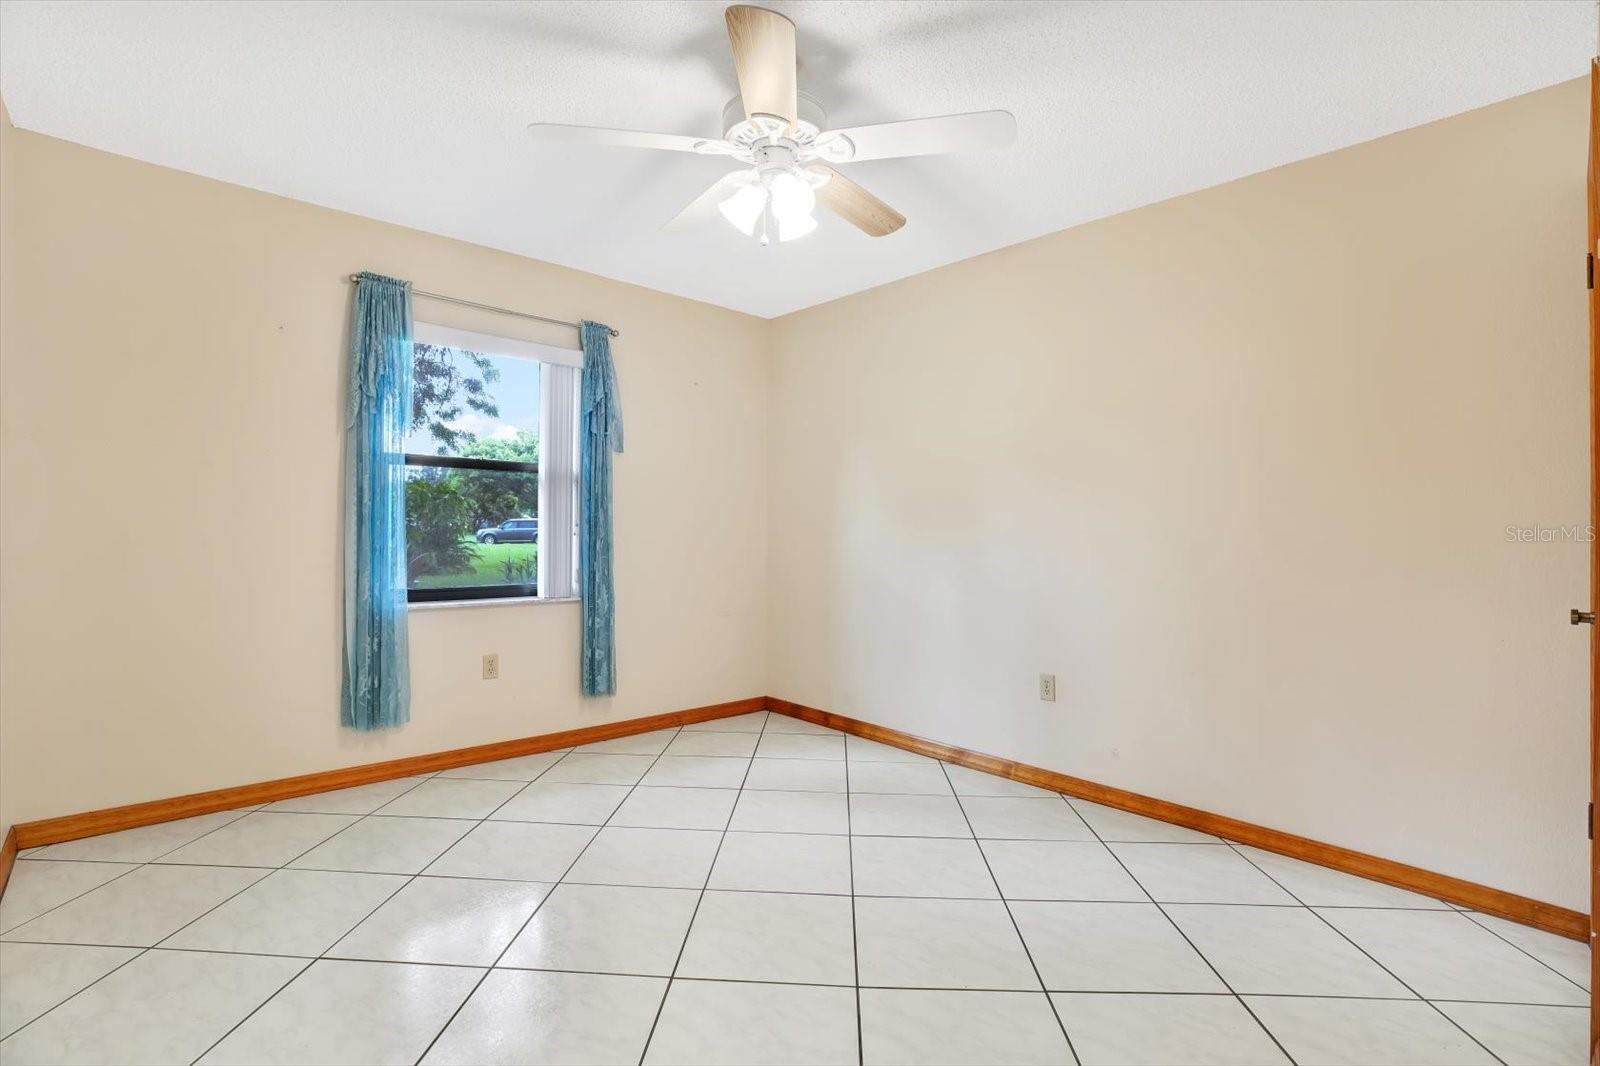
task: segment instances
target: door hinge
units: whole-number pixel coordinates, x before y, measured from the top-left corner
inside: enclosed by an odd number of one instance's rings
[[[1587,289],[1594,290],[1594,254],[1591,252],[1586,254]]]
[[[1589,840],[1594,840],[1594,805],[1592,802],[1587,805],[1587,836]]]

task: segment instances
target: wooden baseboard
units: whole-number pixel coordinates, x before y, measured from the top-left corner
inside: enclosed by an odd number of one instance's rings
[[[0,896],[2,898],[14,864],[18,848],[16,833],[14,827],[7,829],[0,844]]]
[[[747,699],[534,736],[290,777],[18,824],[6,836],[9,852],[172,820],[381,781],[525,755],[762,710],[767,703],[761,696]]]
[[[1589,916],[1584,913],[1369,854],[1033,766],[921,738],[911,734],[769,696],[766,702],[769,710],[833,728],[871,740],[1214,835],[1384,883],[1578,940],[1589,940]]]
[[[774,697],[758,697],[541,735],[291,777],[19,824],[8,830],[0,847],[0,894],[4,889],[17,850],[240,807],[551,750],[767,709],[910,751],[1211,834],[1378,881],[1586,942],[1590,924],[1586,914],[1465,880],[1236,819],[936,741]]]

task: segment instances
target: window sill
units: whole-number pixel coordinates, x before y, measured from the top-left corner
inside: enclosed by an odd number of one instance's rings
[[[561,598],[548,598],[529,596],[514,597],[413,602],[408,603],[408,611],[422,611],[450,609],[492,607],[539,604],[551,605],[579,603],[579,599],[575,597]]]

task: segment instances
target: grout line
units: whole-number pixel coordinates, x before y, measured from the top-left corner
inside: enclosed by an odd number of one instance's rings
[[[369,963],[375,965],[412,966],[470,970],[485,970],[485,964],[432,962],[337,955],[310,956],[270,952],[221,951],[216,949],[128,945],[19,941],[13,943],[53,947],[88,947],[183,954],[238,955],[253,958],[299,959],[307,962],[334,961]],[[1040,992],[1017,988],[934,985],[875,985],[860,985],[864,989],[893,991],[986,992],[1029,996],[1050,994],[1205,998],[1231,998],[1228,992],[1156,991],[1137,991],[1093,988],[1062,988]],[[555,967],[501,965],[494,965],[495,970],[540,973],[633,977],[665,981],[669,975],[658,972],[646,973],[621,970],[589,970]],[[1306,999],[1408,1004],[1422,1002],[1419,998],[1270,992],[1249,994],[1254,999]],[[679,977],[678,981],[830,988],[849,988],[848,984],[790,980],[699,976]],[[1560,1010],[1588,1010],[1583,1005],[1449,998],[1430,1002],[1546,1008]],[[990,897],[983,902],[999,902]]]
[[[524,824],[563,825],[587,828],[601,828],[609,823],[589,821],[561,821],[549,819],[492,817],[481,819],[457,817],[402,815],[381,815],[376,813],[356,817],[358,821],[370,818],[423,821],[492,821],[499,824]],[[172,862],[157,858],[146,862],[128,863],[109,860],[69,859],[17,860],[24,863],[42,861],[91,865],[146,865],[224,868],[278,869],[282,867],[223,862]],[[976,838],[1001,842],[1069,844],[1092,847],[1100,843],[1094,840],[1035,836],[1013,837],[991,834]],[[1326,905],[1325,909],[1399,910],[1471,914],[1435,900],[1436,906],[1376,906],[1352,904]],[[855,832],[856,837],[898,839],[972,839],[967,835],[895,832]],[[810,830],[730,829],[730,833],[805,836],[838,836],[842,834]],[[706,786],[641,786],[646,788],[736,793],[749,792],[763,793],[795,791],[781,790],[738,789]],[[1106,845],[1123,845],[1181,847],[1224,847],[1228,845],[1187,844],[1160,842],[1105,840]],[[808,791],[795,794],[813,796],[846,796],[841,792]],[[629,787],[621,785],[600,786],[578,782],[549,782],[553,784],[574,784],[580,787]],[[681,828],[673,826],[618,826],[618,828]],[[351,827],[346,826],[311,848],[319,846]],[[1264,903],[1237,904],[1215,903],[1222,905],[1272,906]],[[859,796],[876,796],[885,794],[869,793],[853,793]],[[899,798],[952,798],[902,796]],[[347,872],[393,872],[356,870]],[[263,812],[268,813],[307,813],[303,812]]]
[[[323,952],[308,960],[305,965],[233,1025],[192,1061],[197,1062],[224,1041],[272,1001],[286,988],[319,961],[350,932],[411,884],[418,875],[412,874],[356,922],[339,935]],[[290,869],[292,863],[319,847],[376,814],[379,810],[436,778],[436,773],[422,776],[410,786],[381,804],[373,811],[358,816],[344,827],[303,851],[278,867],[274,873]],[[252,883],[252,887],[271,877],[271,873]],[[357,871],[327,871],[342,873],[360,873]],[[315,812],[277,812],[282,813],[319,813]],[[176,932],[163,939],[169,941]],[[387,874],[383,876],[404,876]]]
[[[139,863],[137,864],[127,864],[129,868],[114,876],[48,908],[14,925],[0,931],[0,940],[34,921],[47,915],[103,887],[128,876],[147,864]]]
[[[417,880],[422,874],[421,870],[408,875],[389,872],[359,871],[321,871],[292,867],[292,863],[346,832],[367,819],[379,816],[378,812],[431,781],[439,779],[438,772],[420,775],[414,775],[417,779],[407,788],[379,804],[377,808],[364,814],[359,815],[344,827],[303,851],[277,868],[277,872],[292,869],[308,872],[325,872],[361,875],[375,873],[380,876],[406,876],[405,882],[398,886],[371,909],[360,919],[351,925],[341,934],[322,952],[313,958],[292,977],[238,1021],[196,1058],[196,1062],[229,1037],[284,990],[317,962],[329,957],[328,953],[357,927],[366,921],[387,903]],[[452,848],[473,830],[469,829],[461,834],[441,851],[441,855]],[[438,859],[438,855],[424,864],[423,869]],[[322,813],[320,812],[293,812],[281,811],[276,813]],[[535,780],[550,768],[547,767],[536,776]],[[564,752],[555,762],[559,763],[565,756]],[[263,877],[250,886],[267,879]],[[478,819],[476,824],[481,824],[485,819]],[[523,789],[519,789],[513,795],[520,793]]]
[[[1081,1063],[1081,1059],[1077,1052],[1070,1035],[1047,985],[1028,945],[1002,888],[977,837],[964,806],[957,794],[956,802],[972,836],[974,846],[982,860],[1010,921],[1038,982],[1041,990],[1062,1034],[1074,1062]],[[941,760],[939,764],[954,794],[954,784],[949,778],[948,766]]]
[[[149,947],[135,948],[135,953],[125,960],[82,988],[64,997],[36,1016],[10,1032],[0,1032],[0,1040],[7,1040],[43,1018],[73,998],[102,981],[149,951]],[[82,946],[107,947],[125,947],[118,945],[78,945]],[[11,941],[8,943],[32,943]]]
[[[480,825],[485,824],[490,821],[514,821],[510,819],[496,819],[495,816],[507,805],[530,789],[570,755],[569,750],[536,774],[534,778],[525,783],[478,821]],[[465,780],[482,780],[480,779],[461,779]]]
[[[90,988],[104,980],[121,969],[127,966],[155,950],[160,941],[156,944],[150,945],[131,945],[139,948],[136,954],[118,966],[90,983],[53,1007],[17,1030],[18,1032],[40,1020],[60,1006],[86,991]],[[176,929],[162,938],[164,940],[176,935],[184,929],[192,925],[223,906],[232,900],[250,889],[270,875],[270,871],[254,878],[237,890],[193,918],[181,925]],[[230,954],[223,952],[210,952],[213,954]],[[296,975],[297,977],[299,972],[303,972],[303,967],[301,971],[297,971]],[[293,976],[289,980],[293,981]]]
[[[30,919],[14,928],[18,929],[80,898],[153,864],[157,860],[239,821],[261,809],[260,805],[248,809],[236,808],[239,812],[237,817],[230,819],[191,839],[159,853],[155,858],[134,864],[133,868]],[[138,949],[134,955],[55,1004],[6,1036],[7,1040],[44,1018],[65,1004],[150,952],[157,945],[116,945]],[[236,891],[166,935],[161,940],[170,938],[250,889],[272,874],[270,870],[246,884]],[[194,817],[207,817],[210,815],[200,815]]]
[[[1268,871],[1256,863],[1230,841],[1229,846],[1241,858],[1300,904],[1326,926],[1349,943],[1397,982],[1407,989],[1420,1001],[1426,1003],[1437,1013],[1481,1048],[1497,1062],[1504,1066],[1504,1061],[1490,1049],[1430,1000],[1423,996],[1407,982],[1402,979],[1355,940],[1324,917],[1314,908],[1307,905]]]
[[[470,1002],[489,975],[494,972],[500,962],[561,884],[565,883],[565,878],[604,831],[605,825],[595,829],[587,841],[563,872],[554,882],[549,882],[550,886],[517,930],[506,942],[491,964],[486,968],[472,988],[456,1007],[416,1060],[419,1065],[437,1042],[454,1022],[466,1005]],[[665,751],[682,731],[682,727],[673,727],[672,734],[663,745],[661,749],[632,785],[615,810],[619,810],[663,756]],[[541,779],[573,753],[570,752],[540,774]],[[490,820],[486,817],[479,824],[485,824]],[[612,754],[608,753],[589,752],[588,754]],[[524,789],[513,795],[520,795]]]
[[[714,871],[738,804],[737,798],[734,807],[730,811],[707,871],[671,971],[667,978],[656,1013],[640,1053],[639,1066],[643,1065],[669,996],[696,919]],[[747,763],[739,792],[743,792],[743,781],[747,781],[762,739],[771,716],[769,711],[767,717],[763,718],[761,731]]]
[[[515,884],[558,884],[547,880],[479,875],[428,873],[412,874],[389,871],[369,871],[311,867],[283,867],[282,872],[330,873],[359,877],[402,877],[423,880],[460,880]],[[1108,905],[1147,902],[1148,899],[1006,896],[1012,902],[1039,903],[1062,903]],[[878,899],[993,901],[1001,897],[895,893],[856,893],[857,898]],[[791,895],[842,898],[848,893],[793,889],[760,889],[723,887],[716,890],[721,894]],[[644,885],[610,882],[565,880],[558,883],[587,887],[644,888],[659,891],[695,892],[696,888],[670,885]],[[1186,908],[1210,907],[1293,910],[1302,908],[1304,904],[1282,903],[1186,903],[1178,904]],[[1434,914],[1452,912],[1425,909],[1341,907],[1317,909],[1338,910],[1378,910]],[[714,829],[685,829],[666,827],[617,825],[610,827],[696,833],[718,832]],[[8,934],[0,937],[0,943],[78,944],[74,941],[50,941],[13,938]],[[960,841],[968,838],[880,837],[863,837],[869,839]],[[193,869],[240,869],[265,870],[269,875],[280,870],[261,867],[197,866]],[[987,838],[975,838],[980,842],[1008,842]],[[1052,844],[1081,842],[1037,841]],[[122,947],[139,945],[84,945]],[[838,839],[844,839],[842,834],[831,834]],[[747,832],[742,835],[763,835]]]
[[[912,792],[832,792],[821,789],[738,789],[707,784],[645,784],[654,789],[683,789],[702,792],[792,792],[802,795],[897,795],[903,799],[953,799]],[[549,818],[448,818],[438,815],[384,815],[375,812],[357,817],[361,821],[371,818],[409,818],[420,821],[492,821],[530,826],[581,826],[595,830],[606,824],[599,821],[556,821]],[[117,860],[36,860],[28,858],[17,863],[97,863],[111,866],[243,866],[239,863],[165,863],[157,858],[146,863],[121,863]],[[896,839],[934,840],[967,840],[967,836],[941,836],[924,832],[858,832],[857,837],[892,837]],[[795,837],[838,837],[837,832],[819,832],[812,829],[731,829],[727,832],[767,832]],[[1106,844],[1161,845],[1165,847],[1228,847],[1224,844],[1179,844],[1170,840],[1106,840]],[[978,840],[1035,840],[1052,844],[1097,844],[1092,840],[1070,840],[1053,837],[1004,837],[991,834]],[[1433,908],[1349,908],[1361,911],[1454,911],[1447,903]],[[594,781],[550,781],[546,784],[573,784],[592,787],[628,787]],[[967,795],[956,799],[1012,799],[998,795]],[[667,829],[673,826],[626,826],[630,829]],[[252,866],[247,869],[281,869],[276,866]],[[311,812],[261,812],[302,814]]]
[[[1164,907],[1131,871],[1114,849],[1101,840],[1101,844],[1128,876],[1148,896],[1149,901],[1212,972],[1239,1004],[1250,1016],[1292,1065],[1297,1062],[1280,1040],[1225,978],[1211,961],[1198,947]],[[1099,839],[1099,834],[1077,810],[1063,793],[1060,798]]]
[[[311,968],[319,960],[315,958],[305,959],[305,964],[301,967],[269,995],[248,1012],[215,1041],[206,1048],[191,1061],[191,1066],[202,1058],[256,1014],[286,988]]]
[[[1457,910],[1455,911],[1492,935],[1500,939],[1571,983],[1587,994],[1590,990],[1548,962],[1493,928],[1477,920],[1479,916],[1476,912]],[[1556,938],[1558,934],[1545,934]]]
[[[1070,844],[1093,846],[1097,844],[1182,847],[1227,847],[1228,843],[1127,840],[1104,838],[1098,840],[1042,837],[1009,837],[991,834],[977,838],[986,840]],[[716,786],[642,786],[647,788],[729,792],[786,793],[809,796],[884,795],[899,795],[905,799],[916,794],[846,793],[841,791],[792,789],[733,788]],[[117,865],[217,866],[241,866],[228,863],[185,863],[163,862],[159,859],[137,862],[115,860],[51,858],[47,859],[22,858],[17,863],[44,862]],[[1477,913],[1456,908],[1443,901],[1424,896],[1436,905],[1410,907],[1350,905],[1332,905],[1324,909],[1409,910],[1471,914]],[[607,824],[600,822],[561,821],[550,819],[490,817],[483,819],[503,823],[567,825],[596,828]],[[919,833],[856,832],[854,836],[905,839],[968,839],[968,836]],[[369,817],[441,821],[479,821],[475,819],[409,815],[381,815],[374,811],[371,815],[355,816],[360,820]],[[841,834],[815,831],[729,829],[733,833],[759,833],[807,836],[812,835],[836,836]],[[587,782],[554,781],[545,783],[576,785],[580,787],[630,787],[622,785]],[[1016,797],[991,797],[957,796],[956,799],[987,799]],[[1222,905],[1272,905],[1268,904],[1217,904]],[[261,812],[266,813],[315,813],[311,812]],[[1545,933],[1563,939],[1559,934]],[[273,869],[277,867],[246,867]]]
[[[853,794],[850,787],[850,761],[848,757],[848,738],[845,742],[845,791],[846,839],[849,874],[852,937],[852,955],[855,981],[854,996],[856,1008],[858,1062],[864,1066],[864,1029],[862,1017],[858,926],[857,921],[856,888],[854,876],[854,837],[850,798]]]

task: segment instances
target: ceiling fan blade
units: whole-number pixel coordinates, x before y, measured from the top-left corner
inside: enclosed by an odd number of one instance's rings
[[[654,149],[711,154],[727,154],[720,149],[727,143],[715,138],[704,138],[681,135],[545,123],[533,123],[528,128],[529,133],[541,140],[615,147]]]
[[[662,227],[663,231],[669,233],[683,232],[715,217],[718,213],[718,206],[738,189],[759,179],[753,170],[737,170],[723,176]]]
[[[895,232],[906,224],[906,217],[856,183],[829,167],[816,165],[807,169],[816,172],[826,172],[830,178],[815,191],[817,202],[871,236],[878,238]]]
[[[738,5],[727,8],[725,18],[739,87],[747,118],[760,114],[780,116],[794,125],[798,110],[796,72],[795,26],[787,17],[760,7]]]
[[[1017,121],[1008,111],[988,111],[884,123],[830,131],[817,138],[817,149],[822,158],[835,162],[862,161],[980,150],[1005,146],[1015,141]]]

